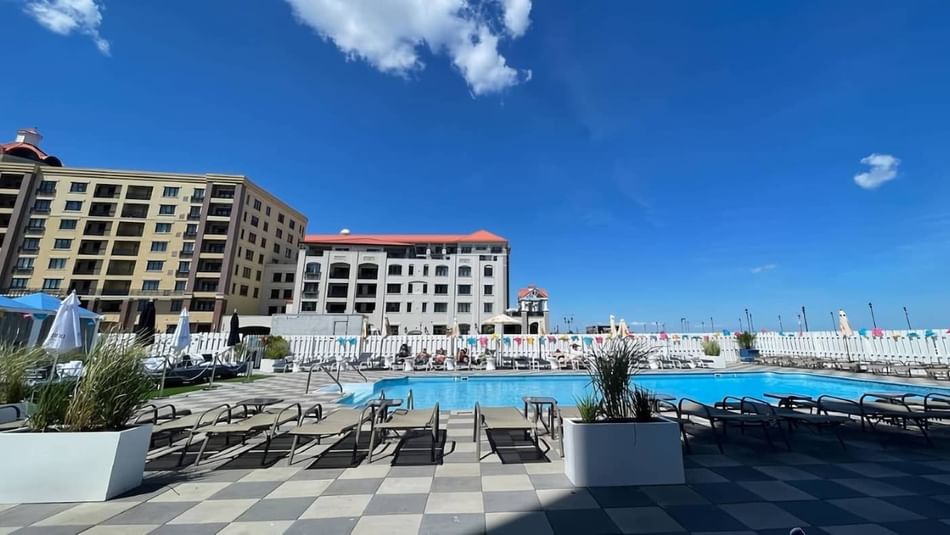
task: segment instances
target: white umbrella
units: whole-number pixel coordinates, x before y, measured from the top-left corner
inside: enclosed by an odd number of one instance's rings
[[[853,331],[850,325],[847,315],[843,309],[839,309],[839,329],[842,335],[846,337],[853,336]]]
[[[630,332],[628,327],[624,319],[621,319],[618,328],[619,335],[622,337],[626,337],[630,335]]]
[[[611,338],[617,336],[617,330],[614,315],[610,315],[609,318],[609,335]]]
[[[381,333],[384,338],[390,335],[391,330],[391,326],[390,321],[388,317],[384,317],[383,324],[383,332]]]
[[[176,350],[180,354],[190,347],[191,341],[189,317],[187,308],[183,308],[179,316],[178,322],[176,326],[171,344],[171,348]],[[160,396],[163,392],[168,365],[168,361],[166,356],[166,361],[163,370],[160,387]],[[212,378],[213,376],[214,370],[212,370]]]
[[[83,347],[83,340],[81,329],[79,313],[80,303],[75,290],[61,302],[48,335],[42,346],[47,352],[54,355],[54,360],[50,375],[51,379],[55,377],[58,358],[61,355]]]
[[[503,334],[504,332],[503,325],[521,325],[521,321],[502,313],[489,318],[486,322],[495,326],[495,334],[499,335],[498,342],[498,346],[496,350],[496,360],[500,360],[501,354],[503,350],[504,340]],[[500,329],[497,327],[502,326]]]

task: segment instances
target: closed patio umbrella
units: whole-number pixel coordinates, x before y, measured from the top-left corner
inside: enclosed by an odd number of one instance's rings
[[[839,331],[845,339],[844,341],[847,357],[849,362],[851,361],[850,354],[850,348],[848,344],[847,338],[851,337],[854,334],[849,322],[847,315],[843,309],[839,309]]]
[[[229,332],[227,343],[228,347],[233,347],[241,342],[240,332],[240,322],[237,310],[235,308],[230,319]]]
[[[499,360],[502,352],[503,344],[504,325],[521,325],[520,321],[512,317],[505,314],[498,314],[488,319],[486,322],[495,326],[495,334],[500,335],[497,341],[498,345],[497,349],[496,360]],[[497,328],[501,325],[501,329]]]
[[[139,315],[138,323],[134,329],[140,342],[145,346],[150,346],[154,344],[154,340],[156,319],[156,313],[154,301],[149,300]]]
[[[612,338],[616,336],[617,336],[617,329],[614,315],[610,315],[609,318],[609,336]]]
[[[79,299],[74,291],[61,302],[47,337],[42,346],[45,351],[55,356],[50,377],[55,377],[56,367],[59,356],[69,352],[83,347],[83,341],[78,310],[79,306]]]
[[[183,308],[181,312],[173,335],[173,339],[171,343],[171,348],[177,351],[179,355],[190,347],[191,339],[190,331],[189,316],[187,308]],[[166,356],[161,380],[159,396],[161,396],[163,392],[166,374],[169,362]]]
[[[625,321],[625,319],[621,318],[618,328],[619,336],[626,337],[630,336],[630,332],[628,327]]]

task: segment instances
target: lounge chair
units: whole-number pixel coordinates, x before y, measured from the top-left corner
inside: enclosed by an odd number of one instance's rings
[[[845,445],[838,431],[838,427],[851,420],[846,416],[840,416],[816,413],[804,413],[788,407],[776,407],[763,400],[749,396],[740,398],[730,397],[724,398],[723,403],[732,405],[737,401],[740,412],[768,416],[787,423],[789,432],[796,426],[803,425],[813,427],[819,431],[823,429],[830,429],[834,432],[835,436],[844,449]]]
[[[185,409],[179,409],[172,404],[166,404],[160,405],[152,404],[148,404],[141,407],[138,413],[133,419],[133,423],[139,424],[148,423],[156,424],[168,420],[175,420],[182,417],[191,415],[192,411]]]
[[[231,407],[227,404],[222,404],[197,414],[193,414],[153,425],[151,439],[152,445],[162,438],[168,438],[168,447],[170,448],[181,433],[187,433],[187,439],[184,444],[177,464],[181,465],[194,438],[206,427],[222,421],[231,422]],[[170,453],[167,451],[158,456]]]
[[[382,435],[381,442],[385,442],[387,433],[391,431],[396,432],[402,432],[422,430],[430,431],[432,436],[432,442],[430,450],[430,458],[432,462],[436,462],[436,449],[440,439],[439,403],[436,403],[431,411],[426,409],[415,409],[394,411],[388,420],[377,423],[374,416],[372,425],[369,452],[369,460],[371,464],[376,443],[377,431]]]
[[[294,403],[275,412],[264,411],[253,415],[240,421],[221,424],[215,424],[207,427],[203,430],[205,437],[194,463],[195,467],[200,463],[210,439],[216,435],[241,435],[241,444],[246,443],[247,438],[264,432],[265,436],[265,444],[261,464],[266,466],[266,459],[272,440],[280,434],[280,427],[287,423],[301,420],[303,413],[300,403]],[[296,408],[296,414],[292,410]]]
[[[24,426],[26,422],[25,414],[22,413],[19,406],[11,404],[0,406],[0,432],[15,430]]]
[[[370,408],[360,409],[340,408],[324,417],[321,405],[317,404],[315,410],[317,419],[316,423],[303,423],[306,417],[311,411],[303,414],[296,428],[290,430],[289,434],[294,437],[292,442],[289,463],[293,465],[293,459],[296,453],[298,442],[301,437],[314,439],[312,444],[305,445],[301,451],[321,443],[322,438],[335,437],[343,438],[346,433],[355,430],[356,434],[354,442],[353,459],[356,460],[360,432],[365,422],[371,422],[375,412]]]
[[[880,394],[866,393],[858,401],[827,395],[820,396],[817,401],[818,411],[826,414],[831,413],[836,413],[859,417],[861,422],[862,430],[867,426],[873,431],[877,430],[877,424],[883,421],[901,422],[901,427],[905,429],[908,421],[917,426],[928,445],[933,445],[927,430],[928,421],[934,419],[950,419],[950,403],[947,408],[942,406],[938,407],[932,403],[928,406],[915,406],[906,400],[916,395],[911,394],[900,396],[884,396]]]
[[[474,412],[474,425],[473,440],[476,444],[476,457],[480,459],[481,432],[485,430],[486,434],[490,431],[524,431],[526,437],[531,440],[535,448],[538,448],[538,438],[536,423],[530,421],[518,410],[512,407],[489,407],[483,408],[476,401]]]
[[[770,446],[775,447],[768,429],[776,423],[775,417],[736,412],[712,406],[687,398],[682,398],[679,403],[678,409],[681,431],[688,452],[690,448],[685,429],[685,423],[691,423],[690,417],[705,418],[708,422],[720,453],[724,453],[720,436],[715,424],[721,422],[722,434],[725,435],[729,424],[737,424],[744,429],[746,425],[760,426]],[[778,429],[783,440],[788,447],[788,441],[782,428],[778,425]]]

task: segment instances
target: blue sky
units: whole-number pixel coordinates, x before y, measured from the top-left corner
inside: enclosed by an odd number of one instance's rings
[[[1,0],[0,27],[8,45],[7,75],[0,87],[0,133],[35,125],[47,136],[43,146],[71,166],[245,173],[309,215],[311,232],[466,232],[486,228],[509,238],[513,247],[511,285],[538,284],[550,290],[555,324],[571,313],[579,325],[605,321],[610,312],[629,321],[661,321],[674,330],[682,317],[735,329],[748,306],[758,327],[777,328],[779,313],[790,331],[800,305],[806,305],[811,329],[831,327],[829,312],[843,306],[856,326],[871,326],[867,303],[873,300],[879,325],[902,328],[905,304],[916,327],[949,327],[947,277],[950,258],[950,183],[945,166],[950,135],[950,63],[950,4],[943,2],[607,2],[472,0],[465,12],[444,8],[463,0],[445,0],[418,14],[409,0],[390,1],[387,13],[368,0],[355,0],[334,11],[329,0],[286,0],[255,4],[257,10],[221,1]]]

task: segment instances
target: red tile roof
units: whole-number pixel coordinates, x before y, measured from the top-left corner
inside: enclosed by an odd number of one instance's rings
[[[528,294],[532,289],[536,289],[538,291],[538,295],[543,298],[549,298],[548,293],[546,289],[533,287],[529,287],[527,288],[523,288],[518,291],[518,297],[519,299],[523,298],[528,295]]]
[[[507,244],[507,240],[493,233],[484,230],[480,230],[469,234],[315,234],[306,236],[304,242],[310,244],[376,245],[385,246],[407,246],[416,244],[435,243],[500,243]]]
[[[10,154],[16,156],[28,158],[47,163],[54,166],[62,166],[60,161],[56,156],[51,156],[32,144],[20,142],[12,142],[4,144],[0,144],[0,154]],[[26,154],[29,153],[32,158]]]

